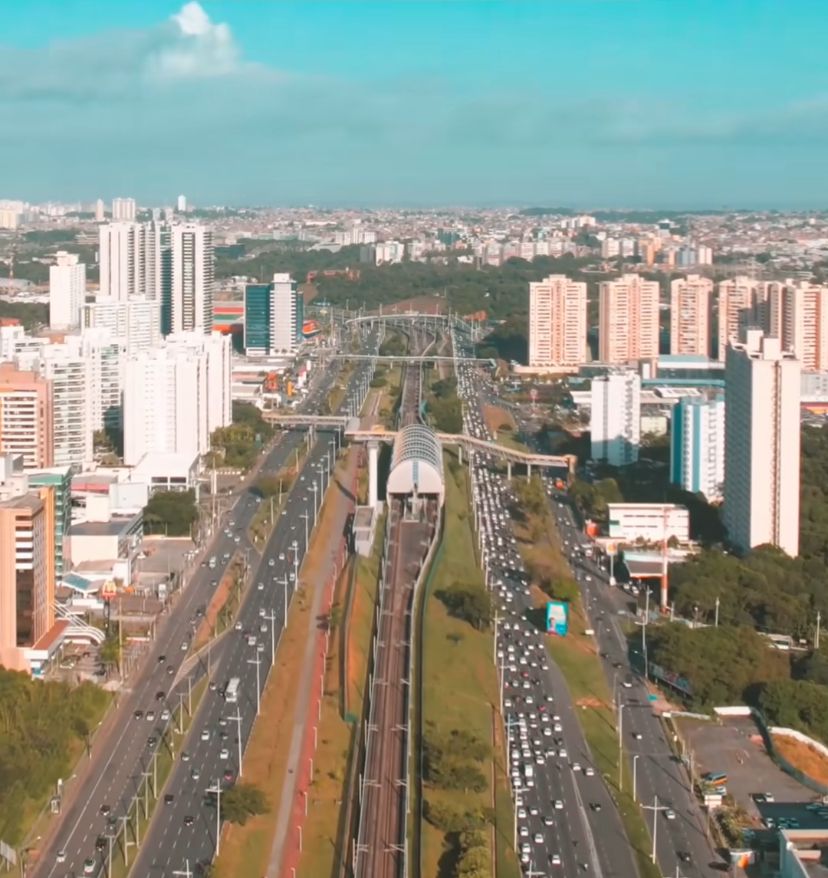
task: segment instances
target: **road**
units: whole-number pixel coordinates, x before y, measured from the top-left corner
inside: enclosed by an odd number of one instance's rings
[[[674,875],[677,864],[685,878],[718,874],[710,867],[718,858],[705,832],[705,819],[692,792],[686,770],[673,756],[661,719],[653,713],[648,700],[648,690],[642,677],[632,671],[630,663],[631,653],[619,620],[627,618],[631,599],[618,588],[610,586],[608,571],[579,551],[578,547],[589,542],[577,526],[575,515],[565,495],[559,494],[548,484],[553,509],[570,564],[580,584],[602,658],[607,679],[621,705],[623,741],[631,765],[635,762],[636,788],[637,798],[642,805],[653,806],[657,795],[659,806],[669,807],[675,816],[668,820],[664,810],[657,814],[657,859],[664,875]],[[652,834],[653,821],[652,810],[644,812]]]
[[[603,779],[593,767],[592,759],[563,676],[545,652],[545,634],[527,619],[532,608],[527,576],[509,525],[508,507],[513,500],[507,480],[495,470],[495,462],[483,453],[474,453],[471,471],[474,508],[490,588],[501,615],[497,628],[496,651],[503,692],[502,712],[507,726],[508,752],[516,814],[517,846],[523,868],[534,875],[574,876],[586,872],[607,878],[629,878],[638,872],[619,816]],[[483,420],[480,401],[486,398],[480,372],[465,363],[458,368],[458,391],[464,403],[464,431],[473,437],[491,438]]]
[[[188,679],[179,674],[180,663],[186,659],[192,634],[199,621],[197,611],[209,603],[216,580],[220,579],[236,549],[245,549],[255,558],[247,540],[247,529],[259,504],[258,496],[242,488],[206,553],[217,560],[216,569],[198,568],[159,627],[144,666],[122,693],[105,737],[96,740],[90,757],[95,761],[60,818],[61,824],[29,873],[46,877],[104,873],[106,849],[96,852],[96,840],[104,834],[117,835],[135,793],[145,786],[145,774],[152,771],[153,753],[169,741],[181,752],[164,711],[173,712],[186,697],[188,687],[205,673],[204,662],[197,663]],[[278,522],[252,580],[265,583],[266,589],[250,588],[239,614],[244,626],[261,627],[260,609],[270,606],[278,633],[284,618],[285,592],[292,595],[294,575],[306,548],[306,532],[315,520],[313,508],[323,495],[309,490],[314,483],[326,482],[328,444],[333,436],[320,432],[285,507],[290,511]],[[183,864],[183,859],[211,858],[216,833],[199,835],[196,824],[182,829],[186,814],[203,816],[203,808],[192,809],[192,797],[176,795],[176,777],[181,774],[182,758],[177,759],[169,787],[174,798],[163,819],[154,822],[149,843],[144,842],[139,855],[143,859],[151,850],[152,858],[141,875],[162,874]],[[207,693],[190,736],[197,744],[190,755],[190,765],[210,775],[238,769],[236,732],[217,725],[223,702],[212,692]],[[214,679],[239,675],[244,681],[238,707],[242,711],[241,738],[246,743],[255,713],[256,667],[247,662],[259,656],[258,645],[251,650],[236,631],[223,638],[212,651],[211,662]],[[287,463],[304,436],[288,433],[267,455],[262,469],[276,471]],[[303,405],[315,409],[331,388],[335,375],[328,369],[310,391]],[[350,389],[366,388],[372,364],[366,362],[353,372]],[[259,668],[261,685],[265,684],[271,638],[269,632],[263,636],[267,649]],[[227,734],[234,758],[218,759],[222,733]],[[277,578],[288,576],[288,588],[277,588]],[[210,729],[210,740],[200,741],[202,729]],[[147,722],[148,711],[158,716]],[[154,837],[162,823],[161,838]],[[367,343],[376,345],[375,335]]]

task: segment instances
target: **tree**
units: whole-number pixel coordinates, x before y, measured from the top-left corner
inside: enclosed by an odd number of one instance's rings
[[[759,705],[769,721],[774,724],[797,729],[822,740],[828,742],[828,689],[817,683],[800,680],[775,680],[767,683],[763,688],[759,698]]]
[[[153,494],[144,510],[145,529],[152,533],[162,533],[168,536],[190,536],[192,525],[198,521],[198,511],[195,501],[195,496],[192,490],[182,492],[176,492],[160,491]]]
[[[491,602],[489,594],[481,585],[455,585],[448,589],[438,591],[436,595],[446,607],[450,615],[467,622],[478,630],[483,630],[488,627],[491,621]]]
[[[222,817],[229,822],[244,825],[249,817],[267,813],[269,809],[269,805],[265,796],[260,788],[252,784],[239,782],[232,787],[223,794],[221,800]]]

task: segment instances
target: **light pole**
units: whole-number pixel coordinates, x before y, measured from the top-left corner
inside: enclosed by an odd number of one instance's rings
[[[656,863],[657,830],[658,820],[657,821],[659,811],[668,810],[667,806],[659,805],[658,802],[658,796],[654,795],[654,804],[650,806],[641,806],[646,810],[653,810],[653,829],[652,838],[653,838],[651,859],[653,863]]]
[[[240,708],[237,706],[235,715],[228,717],[236,723],[237,731],[238,768],[239,778],[241,778],[243,773],[242,766],[242,735],[241,731],[242,717],[240,713]]]
[[[264,618],[270,623],[271,645],[271,666],[273,667],[275,660],[275,626],[276,616],[274,610],[271,609],[270,613],[265,615]]]
[[[301,513],[300,516],[304,520],[305,524],[305,552],[309,551],[308,550],[309,542],[309,519],[310,517],[308,513]]]
[[[619,791],[623,791],[623,747],[622,743],[623,731],[623,710],[626,705],[619,700],[618,707],[618,773]]]
[[[311,485],[311,489],[314,495],[313,512],[313,519],[314,527],[316,524],[318,510],[319,492],[319,486],[316,480],[314,480]]]
[[[714,627],[718,627],[719,623],[719,615],[720,599],[717,595],[715,602],[715,608]]]
[[[637,762],[639,758],[640,754],[635,754],[633,757],[633,789],[632,793],[634,802],[637,801]]]
[[[221,793],[221,783],[220,778],[216,778],[215,785],[208,788],[207,792],[211,793],[215,793],[216,797],[216,857],[218,857],[220,853],[220,843],[221,821],[220,809]],[[241,770],[238,775],[241,776]]]
[[[260,711],[260,699],[261,695],[260,680],[260,669],[261,661],[257,651],[255,659],[248,659],[246,663],[256,665],[256,714],[258,718]]]

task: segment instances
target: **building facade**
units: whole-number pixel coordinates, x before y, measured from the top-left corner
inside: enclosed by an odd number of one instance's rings
[[[51,329],[76,329],[80,324],[81,310],[85,302],[86,288],[86,265],[80,262],[77,254],[71,254],[65,251],[57,251],[55,265],[50,266],[49,287],[49,324]]]
[[[552,275],[541,281],[530,283],[529,324],[529,366],[574,369],[587,360],[587,283],[573,281],[562,275]]]
[[[690,536],[689,527],[689,513],[687,508],[681,505],[666,503],[609,503],[608,508],[608,533],[611,538],[627,542],[662,543],[673,538],[682,543],[688,542]]]
[[[751,327],[760,328],[778,337],[770,326],[769,305],[769,285],[746,276],[738,276],[718,284],[718,359],[725,360],[728,345],[732,343],[741,343],[746,330]]]
[[[613,466],[622,466],[637,462],[639,453],[641,409],[641,378],[635,371],[627,370],[593,378],[591,392],[591,457],[595,460],[601,460]]]
[[[26,469],[52,466],[54,462],[53,423],[53,399],[51,382],[40,376],[37,371],[22,370],[10,362],[1,362],[0,367],[0,452],[22,456]]]
[[[294,353],[302,340],[302,329],[304,317],[304,306],[302,293],[298,289],[296,283],[288,273],[275,273],[270,284],[248,284],[245,290],[244,343],[246,354],[254,356],[274,356]]]
[[[54,560],[55,576],[57,580],[68,570],[64,563],[64,540],[68,534],[71,521],[71,490],[72,470],[68,467],[54,467],[47,469],[27,472],[28,484],[33,489],[50,488],[53,507],[54,535]]]
[[[703,494],[708,502],[714,503],[723,500],[725,452],[725,403],[723,394],[709,399],[690,397],[682,398],[672,411],[671,452],[670,470],[672,483],[689,492]]]
[[[629,274],[613,280],[602,282],[599,287],[599,361],[609,364],[626,364],[649,359],[657,359],[659,352],[659,286],[657,282],[644,280],[638,275]]]
[[[800,458],[800,364],[791,353],[783,351],[778,339],[765,336],[761,330],[748,329],[744,342],[730,345],[727,352],[726,371],[724,521],[731,542],[743,552],[761,544],[772,544],[794,557],[799,552]]]
[[[111,213],[113,221],[124,221],[131,222],[135,220],[136,216],[136,203],[134,198],[115,197],[112,201]]]
[[[171,281],[169,303],[162,303],[162,333],[167,334],[173,332],[190,331],[211,332],[213,327],[214,256],[212,231],[203,225],[189,223],[171,226]]]
[[[670,355],[690,355],[711,356],[711,300],[713,289],[713,281],[698,275],[688,275],[688,277],[676,279],[671,282],[671,294]]]
[[[828,287],[819,284],[789,281],[769,284],[770,334],[781,340],[783,350],[792,351],[799,361],[803,372],[818,372],[828,370]]]
[[[83,330],[92,329],[105,329],[124,344],[127,356],[158,344],[161,340],[160,323],[160,303],[138,296],[125,300],[120,300],[110,296],[104,297],[99,296],[95,302],[85,304],[82,309],[81,324]]]
[[[113,222],[99,226],[99,239],[100,296],[125,301],[134,297],[143,297],[159,304],[169,299],[170,273],[170,228],[160,223]]]

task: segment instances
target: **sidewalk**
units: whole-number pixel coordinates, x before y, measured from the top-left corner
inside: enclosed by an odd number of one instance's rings
[[[276,827],[266,878],[279,878],[293,875],[301,855],[301,834],[304,821],[305,796],[309,795],[312,778],[312,761],[315,750],[314,731],[320,708],[328,638],[326,627],[319,621],[328,615],[331,608],[335,585],[346,556],[344,539],[341,535],[331,547],[314,545],[318,538],[332,534],[343,535],[347,517],[353,510],[359,450],[352,448],[348,452],[345,469],[326,498],[321,520],[301,573],[300,579],[317,583],[309,616],[309,634],[304,657],[293,721],[293,729],[288,758],[288,769],[278,807]]]

